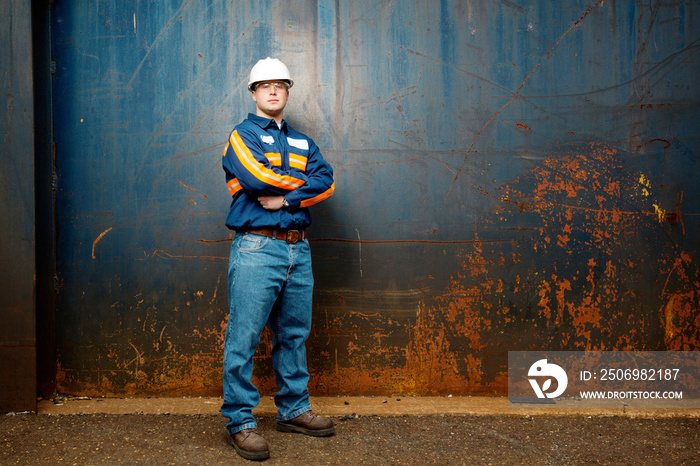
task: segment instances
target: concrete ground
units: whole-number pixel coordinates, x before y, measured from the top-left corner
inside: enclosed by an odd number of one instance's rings
[[[527,406],[517,408],[509,407],[506,398],[456,397],[422,397],[312,398],[314,413],[333,417],[337,434],[326,439],[277,432],[275,428],[275,410],[272,398],[263,398],[255,412],[261,433],[270,443],[271,457],[264,464],[589,464],[700,464],[700,410],[678,407],[642,409],[617,404],[593,409]],[[225,441],[224,420],[218,412],[222,399],[213,398],[65,399],[40,401],[37,413],[12,413],[0,417],[0,464],[158,464],[246,464]]]

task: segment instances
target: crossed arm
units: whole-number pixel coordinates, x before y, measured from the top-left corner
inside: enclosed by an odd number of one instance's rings
[[[279,158],[279,154],[266,154],[262,147],[258,147],[256,135],[240,134],[234,129],[225,150],[223,163],[227,174],[227,183],[232,196],[242,189],[256,197],[259,204],[268,211],[274,211],[283,208],[286,199],[290,209],[305,208],[320,202],[332,196],[335,188],[332,167],[323,159],[317,146],[311,140],[307,157],[295,156],[296,158],[305,160],[305,171],[295,170],[284,171],[277,162],[276,166],[269,160],[268,155]]]

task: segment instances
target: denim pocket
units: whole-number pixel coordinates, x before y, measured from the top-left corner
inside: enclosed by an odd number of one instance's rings
[[[239,246],[238,250],[242,252],[247,252],[256,251],[262,249],[270,238],[258,235],[250,234],[245,234],[240,240]]]

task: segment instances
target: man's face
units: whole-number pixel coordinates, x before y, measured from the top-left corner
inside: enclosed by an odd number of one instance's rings
[[[256,88],[252,93],[252,97],[255,102],[260,116],[264,116],[273,119],[282,114],[289,95],[289,91],[286,84],[282,81],[265,81],[257,84]]]

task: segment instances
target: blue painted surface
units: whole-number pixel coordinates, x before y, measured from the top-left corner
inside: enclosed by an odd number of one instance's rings
[[[53,8],[54,98],[58,177],[59,359],[63,390],[86,393],[218,394],[220,387],[220,355],[226,315],[226,267],[230,236],[223,224],[229,201],[219,160],[230,129],[255,108],[246,90],[248,71],[260,57],[280,57],[296,79],[286,114],[292,125],[313,137],[336,171],[336,195],[313,209],[312,243],[317,279],[317,314],[309,348],[315,394],[346,393],[503,393],[506,351],[528,349],[698,349],[698,187],[698,63],[700,6],[687,1],[640,6],[635,2],[526,2],[214,1],[194,2],[57,2]],[[256,372],[264,392],[274,390],[267,348],[270,336],[265,334]]]

